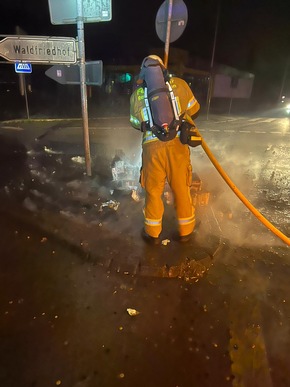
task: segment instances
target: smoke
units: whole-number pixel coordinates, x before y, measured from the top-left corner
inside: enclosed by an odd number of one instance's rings
[[[216,134],[212,137],[207,132],[204,137],[209,137],[207,144],[222,168],[234,185],[250,202],[263,215],[279,229],[287,235],[289,228],[290,209],[289,204],[290,190],[289,165],[289,146],[285,144],[270,144],[265,141],[258,142],[250,141],[248,137],[235,135],[235,139],[231,136],[219,138]],[[192,162],[195,169],[202,181],[204,188],[210,192],[211,196],[210,203],[222,230],[222,235],[234,244],[241,245],[279,246],[284,243],[266,228],[242,202],[230,188],[208,158],[203,149],[192,149]]]

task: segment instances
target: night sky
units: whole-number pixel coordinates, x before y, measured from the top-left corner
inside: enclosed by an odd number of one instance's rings
[[[258,82],[265,87],[273,89],[273,98],[279,91],[290,50],[290,0],[220,0],[220,13],[215,55],[215,62],[224,64],[245,71],[254,73]],[[112,18],[111,22],[91,23],[85,24],[86,57],[90,60],[103,60],[104,64],[119,63],[139,63],[149,52],[152,47],[163,48],[164,44],[158,37],[155,30],[155,17],[163,0],[112,0]],[[77,37],[77,25],[52,25],[50,20],[48,0],[1,0],[0,33],[4,35],[15,33],[15,26],[18,25],[30,35],[44,36],[48,35]],[[187,50],[194,56],[210,61],[212,54],[218,7],[219,0],[184,0],[188,10],[188,22],[185,30],[181,37],[170,46]]]

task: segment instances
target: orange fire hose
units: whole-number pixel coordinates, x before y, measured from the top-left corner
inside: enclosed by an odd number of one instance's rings
[[[279,230],[264,217],[247,199],[234,184],[222,168],[210,150],[206,143],[203,139],[196,127],[197,134],[201,137],[202,147],[209,158],[217,170],[228,185],[236,195],[245,205],[256,217],[259,220],[272,232],[277,236],[285,243],[290,247],[290,238],[288,237]]]

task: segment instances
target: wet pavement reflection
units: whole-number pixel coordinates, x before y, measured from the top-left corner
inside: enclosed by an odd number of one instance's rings
[[[194,150],[195,167],[201,177],[204,191],[211,193],[208,204],[197,206],[197,215],[201,220],[201,227],[191,242],[183,247],[171,238],[175,225],[173,205],[165,205],[163,240],[168,241],[159,247],[147,246],[141,239],[143,195],[137,190],[138,198],[129,190],[118,190],[112,183],[112,160],[116,150],[109,147],[103,134],[103,154],[99,145],[93,145],[100,152],[93,156],[94,176],[89,179],[84,173],[83,157],[78,144],[64,142],[65,132],[55,141],[56,130],[37,136],[37,141],[12,141],[13,136],[2,138],[2,155],[14,155],[1,157],[0,216],[1,243],[0,276],[0,321],[1,343],[0,385],[5,387],[58,385],[72,387],[119,386],[187,387],[198,386],[290,386],[288,360],[290,337],[289,276],[290,272],[289,249],[248,213],[211,168],[200,149]],[[239,182],[246,193],[280,229],[289,235],[289,205],[287,193],[289,189],[289,148],[287,144],[248,145],[249,158],[241,158],[242,151],[236,152],[234,138],[227,138],[223,148],[210,143],[231,175],[239,165]]]

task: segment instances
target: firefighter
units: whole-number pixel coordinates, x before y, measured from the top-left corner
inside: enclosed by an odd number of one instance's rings
[[[189,145],[194,146],[201,144],[201,140],[194,132],[195,125],[193,119],[197,117],[200,107],[189,86],[183,79],[175,77],[169,77],[167,71],[161,58],[155,55],[149,55],[142,62],[138,83],[139,85],[132,94],[130,100],[130,122],[133,127],[143,132],[142,147],[142,165],[140,175],[140,182],[145,191],[144,222],[144,227],[142,231],[142,236],[145,241],[155,245],[160,243],[160,236],[162,229],[162,221],[164,210],[164,206],[162,197],[166,181],[172,190],[178,223],[178,241],[183,242],[189,241],[195,227],[195,209],[193,205],[190,190],[192,182],[192,170]]]

